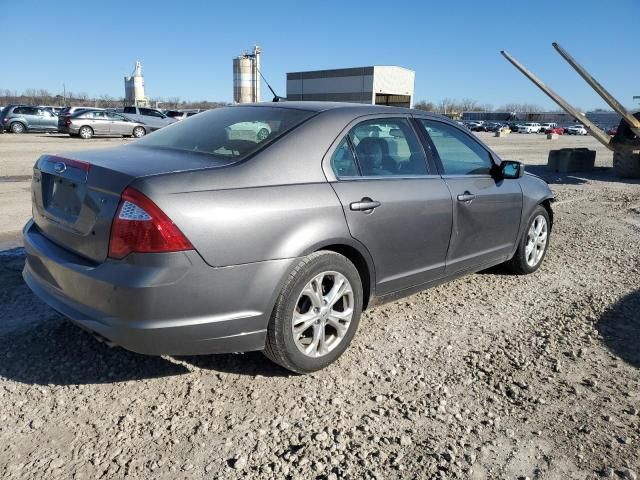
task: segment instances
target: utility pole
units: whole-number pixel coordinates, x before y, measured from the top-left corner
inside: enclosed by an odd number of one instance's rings
[[[66,107],[66,85],[63,81],[63,106]]]

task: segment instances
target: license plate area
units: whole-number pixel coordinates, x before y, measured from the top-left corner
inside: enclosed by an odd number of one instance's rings
[[[72,180],[49,174],[42,174],[43,200],[43,205],[45,209],[49,214],[61,219],[72,222],[79,216],[83,201],[85,190],[84,185]]]
[[[86,184],[89,164],[55,156],[51,156],[39,165],[40,175],[42,206],[47,217],[73,225],[80,215],[87,191]]]

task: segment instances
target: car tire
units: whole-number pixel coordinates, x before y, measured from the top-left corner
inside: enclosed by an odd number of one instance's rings
[[[269,136],[270,132],[265,128],[263,128],[259,130],[256,135],[258,141],[263,141]]]
[[[91,127],[87,126],[81,126],[79,130],[79,136],[83,139],[90,139],[93,137],[94,133],[93,129]]]
[[[11,132],[17,134],[21,134],[25,132],[26,131],[26,127],[23,123],[19,122],[15,122],[11,123],[10,128]]]
[[[133,129],[132,136],[135,138],[140,138],[146,135],[146,131],[144,127],[138,126]]]
[[[513,273],[521,275],[528,274],[535,272],[541,265],[548,249],[551,230],[551,224],[549,215],[547,211],[542,205],[538,205],[533,212],[528,221],[515,253],[513,257],[505,263],[505,267]],[[538,232],[539,225],[542,226]]]
[[[357,268],[345,257],[332,251],[319,251],[304,257],[293,269],[286,280],[273,310],[267,330],[267,336],[264,354],[272,361],[293,372],[302,374],[316,371],[326,367],[338,359],[349,345],[357,329],[361,315],[363,300],[362,283]]]

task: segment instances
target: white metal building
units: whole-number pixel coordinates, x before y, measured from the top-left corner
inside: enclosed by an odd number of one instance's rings
[[[338,69],[287,73],[287,100],[353,102],[371,104],[411,107],[413,103],[415,72],[399,66],[370,66],[364,67]]]

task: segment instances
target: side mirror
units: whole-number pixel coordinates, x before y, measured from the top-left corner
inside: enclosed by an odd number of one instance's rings
[[[524,174],[525,170],[525,166],[523,163],[516,161],[510,161],[506,160],[501,162],[500,167],[501,174],[502,178],[507,179],[514,179],[521,178]]]

